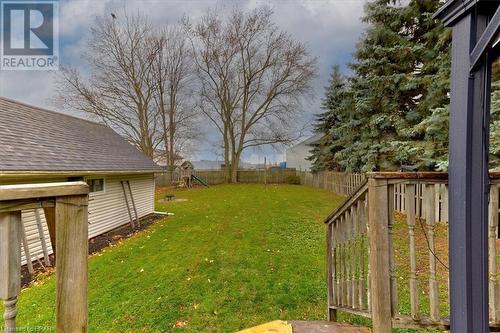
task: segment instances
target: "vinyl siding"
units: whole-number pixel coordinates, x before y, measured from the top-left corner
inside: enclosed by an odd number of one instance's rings
[[[89,239],[130,222],[120,181],[129,179],[138,215],[140,218],[154,212],[154,176],[151,172],[151,174],[104,176],[95,175],[88,178],[105,178],[105,188],[104,192],[89,193]],[[34,210],[22,211],[22,219],[28,242],[31,256],[34,260],[39,258],[43,258],[43,253]],[[49,253],[52,253],[51,243],[44,214],[42,209],[39,210],[47,246]],[[29,183],[52,182],[66,181],[68,178],[46,178],[44,179],[30,179]],[[1,181],[2,184],[26,183],[26,180],[22,181],[18,180]],[[26,263],[24,252],[22,249],[22,264]],[[135,218],[131,204],[132,216]]]

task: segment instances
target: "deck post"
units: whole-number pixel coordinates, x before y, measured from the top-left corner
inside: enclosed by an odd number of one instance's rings
[[[88,271],[87,264],[88,248],[87,195],[57,197],[55,206],[56,246],[56,277],[57,281],[56,302],[56,308],[57,332],[87,333],[87,291]]]
[[[17,301],[17,297],[20,292],[21,282],[21,211],[0,213],[0,299],[4,300],[4,312],[3,316],[5,325],[4,332],[16,332],[16,322],[17,310],[16,305]]]
[[[369,241],[370,292],[371,298],[371,309],[373,329],[373,333],[390,333],[392,330],[392,323],[390,269],[389,228],[389,207],[388,202],[389,198],[388,183],[387,179],[368,178],[368,223],[370,232]]]
[[[498,6],[498,1],[457,0],[448,1],[434,16],[443,20],[444,25],[452,28],[452,43],[451,100],[449,136],[449,217],[450,223],[449,236],[450,270],[450,322],[452,332],[488,332],[488,186],[489,123],[491,86],[492,39],[498,31],[498,21],[491,20]],[[477,45],[481,48],[478,64],[473,60]],[[484,31],[490,31],[491,35],[483,36]]]

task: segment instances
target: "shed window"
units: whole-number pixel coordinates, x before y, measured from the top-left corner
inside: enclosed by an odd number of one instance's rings
[[[103,192],[104,190],[104,179],[102,178],[97,178],[93,179],[87,179],[87,183],[89,186],[89,191],[92,192]]]

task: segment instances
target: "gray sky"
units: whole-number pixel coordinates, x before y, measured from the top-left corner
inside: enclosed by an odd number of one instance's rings
[[[284,30],[290,33],[298,40],[306,43],[312,55],[318,57],[319,76],[313,83],[315,96],[304,108],[303,122],[312,123],[313,113],[318,113],[321,101],[331,68],[335,64],[339,64],[344,71],[348,70],[347,65],[351,60],[355,46],[365,26],[359,19],[363,14],[364,0],[314,0],[310,1],[288,0],[257,1],[247,0],[234,1],[196,0],[175,1],[168,0],[60,0],[60,64],[73,66],[85,71],[80,55],[85,45],[86,34],[97,16],[108,15],[112,12],[119,13],[124,8],[129,12],[140,12],[147,16],[154,25],[174,24],[185,14],[194,21],[208,9],[213,7],[222,12],[231,10],[235,7],[250,9],[265,5],[270,6],[274,11],[274,21]],[[62,112],[68,111],[54,106],[52,100],[55,91],[53,73],[46,71],[0,71],[0,95]],[[245,161],[262,162],[266,155],[271,162],[284,160],[284,150],[262,149],[261,150],[247,151],[243,158]],[[210,134],[204,142],[191,158],[206,159],[215,159],[213,147],[216,133],[210,128],[203,129]]]

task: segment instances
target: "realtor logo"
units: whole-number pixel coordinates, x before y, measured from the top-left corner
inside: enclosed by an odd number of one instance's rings
[[[59,2],[56,0],[42,0],[38,1],[20,0],[0,0],[1,41],[0,70],[58,70],[59,46],[59,27],[58,23],[59,13]]]

